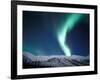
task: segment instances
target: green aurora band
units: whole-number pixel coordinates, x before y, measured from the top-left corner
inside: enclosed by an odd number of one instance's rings
[[[70,16],[66,19],[63,27],[59,28],[57,35],[58,41],[61,48],[66,56],[71,56],[71,52],[67,44],[66,45],[66,40],[69,32],[74,28],[76,23],[82,18],[82,14],[76,14],[78,13],[74,14],[70,14]]]

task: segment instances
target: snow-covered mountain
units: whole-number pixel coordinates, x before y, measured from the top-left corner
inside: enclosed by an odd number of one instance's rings
[[[63,55],[59,55],[45,56],[35,56],[31,53],[27,52],[24,52],[23,55],[23,68],[36,68],[51,67],[60,67],[75,66],[85,66],[89,65],[89,56],[85,56],[73,55],[69,57]]]

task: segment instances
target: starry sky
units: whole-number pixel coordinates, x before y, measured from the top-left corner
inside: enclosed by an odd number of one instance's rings
[[[67,55],[68,52],[69,54],[68,50],[64,49],[64,47],[69,48],[71,55],[75,55],[88,56],[89,54],[89,14],[71,13],[63,13],[49,12],[45,12],[27,11],[23,11],[23,51],[32,53],[34,55]]]

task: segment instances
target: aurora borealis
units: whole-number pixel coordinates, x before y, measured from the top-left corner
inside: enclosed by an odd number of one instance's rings
[[[34,55],[66,55],[64,56],[79,55],[85,56],[89,55],[89,14],[71,13],[65,13],[47,12],[41,12],[27,11],[23,11],[23,51],[30,52]]]
[[[71,52],[69,47],[68,46],[65,41],[66,41],[66,36],[67,38],[68,32],[72,31],[70,30],[74,28],[72,27],[76,27],[74,26],[77,22],[77,21],[81,19],[82,18],[82,14],[71,14],[66,20],[66,21],[63,27],[62,27],[57,31],[58,35],[57,33],[59,43],[66,56],[71,56]]]

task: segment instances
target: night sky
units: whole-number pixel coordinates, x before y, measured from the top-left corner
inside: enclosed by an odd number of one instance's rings
[[[66,21],[69,17],[70,16],[76,13],[63,13],[47,12],[41,12],[27,11],[23,11],[23,51],[32,53],[34,55],[65,55],[65,54],[59,43],[59,41],[57,37],[60,35],[58,34],[60,29],[63,28],[63,27],[66,22]],[[89,14],[82,14],[82,17],[76,20],[78,21],[74,24],[72,29],[67,31],[68,32],[65,39],[66,42],[65,43],[70,49],[72,55],[80,55],[85,56],[89,55]],[[74,16],[74,20],[75,22],[75,18]],[[80,15],[78,12],[77,15],[79,14]]]

